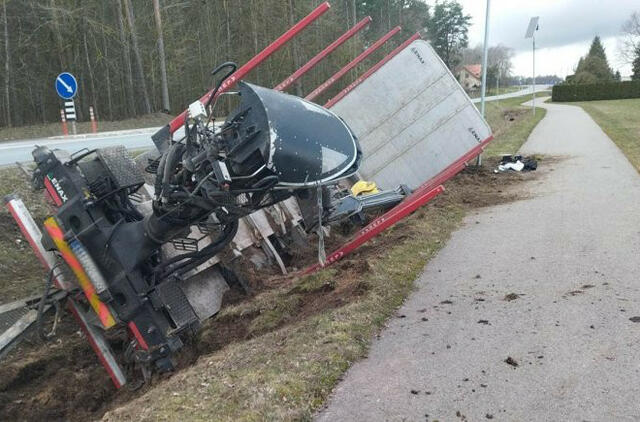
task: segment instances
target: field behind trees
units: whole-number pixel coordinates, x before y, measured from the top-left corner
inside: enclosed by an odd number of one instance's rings
[[[88,120],[88,106],[93,105],[100,120],[116,120],[159,111],[179,112],[213,85],[211,70],[220,63],[230,60],[242,65],[323,1],[319,0],[152,0],[0,0],[0,61],[2,68],[0,75],[0,126],[15,126],[58,121],[61,102],[54,91],[54,79],[59,72],[70,71],[78,77],[79,91],[76,99],[79,120]],[[428,17],[427,5],[417,0],[377,0],[364,3],[353,0],[334,0],[329,11],[247,77],[249,81],[269,87],[274,86],[365,16],[371,15],[374,21],[358,35],[337,50],[289,90],[294,94],[308,93],[377,39],[396,25],[402,25],[403,31],[346,77],[342,86],[352,80],[411,34],[425,27]],[[162,55],[165,55],[167,96],[163,96]],[[325,93],[325,98],[336,94],[338,86]]]

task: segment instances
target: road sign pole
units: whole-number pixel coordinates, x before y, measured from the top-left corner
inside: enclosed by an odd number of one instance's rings
[[[533,115],[535,118],[535,89],[536,85],[535,78],[535,33],[538,29],[539,16],[531,18],[524,38],[532,38],[532,85],[532,107]]]
[[[532,77],[532,89],[533,93],[532,102],[533,107],[532,107],[534,119],[535,117],[535,85],[536,87],[535,75],[535,32],[532,39],[533,50],[532,71],[533,76]]]
[[[75,136],[77,134],[76,121],[77,118],[76,113],[75,103],[73,99],[70,99],[64,102],[64,111],[66,120],[71,121],[72,132]]]

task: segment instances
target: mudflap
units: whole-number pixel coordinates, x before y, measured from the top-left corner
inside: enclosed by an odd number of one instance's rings
[[[105,338],[101,329],[92,324],[89,316],[73,298],[69,298],[67,302],[67,307],[75,318],[88,340],[91,346],[116,387],[118,389],[125,385],[127,381],[124,372],[118,363],[113,352]]]

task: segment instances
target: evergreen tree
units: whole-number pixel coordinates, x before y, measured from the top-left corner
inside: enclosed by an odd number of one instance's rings
[[[433,14],[427,25],[428,38],[434,48],[441,58],[450,69],[454,69],[460,62],[462,49],[468,46],[468,29],[471,23],[471,16],[463,13],[462,7],[456,0],[446,0],[435,4]]]
[[[640,80],[640,46],[636,48],[635,53],[635,57],[632,63],[632,72],[631,79],[634,80]]]
[[[615,76],[607,61],[606,53],[599,36],[595,36],[590,47],[588,54],[580,59],[576,68],[575,74],[572,78],[568,78],[566,82],[577,84],[584,84],[610,81],[615,80]]]
[[[593,57],[594,56],[599,57],[605,61],[607,61],[605,50],[598,35],[596,35],[593,40],[589,50],[588,55],[589,56]]]

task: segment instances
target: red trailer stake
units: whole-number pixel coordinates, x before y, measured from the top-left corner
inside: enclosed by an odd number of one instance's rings
[[[414,211],[425,204],[444,191],[444,187],[441,185],[428,191],[416,191],[399,204],[381,216],[375,219],[364,228],[359,231],[353,238],[337,250],[328,255],[324,267],[331,265],[344,257],[369,240],[407,216]],[[303,270],[303,274],[308,274],[316,271],[323,267],[319,264],[316,264]]]
[[[339,101],[361,83],[368,78],[380,68],[414,41],[421,38],[420,33],[416,33],[409,38],[367,71],[326,103],[323,107],[330,108]]]
[[[392,37],[401,30],[401,26],[397,26],[377,41],[358,56],[352,61],[336,73],[326,81],[304,98],[311,101],[331,86],[357,65],[378,49]]]
[[[283,91],[295,82],[327,56],[344,43],[369,24],[372,20],[371,16],[367,16],[315,56],[304,65],[276,86],[274,89],[279,91]]]
[[[324,2],[282,35],[258,54],[238,69],[228,78],[224,82],[217,93],[216,97],[229,89],[272,54],[275,52],[323,14],[329,10],[330,6],[329,2]],[[152,136],[157,145],[170,137],[178,128],[182,127],[186,118],[187,111],[185,110],[170,122],[167,126]],[[213,91],[212,89],[199,99],[203,104],[207,103]]]

